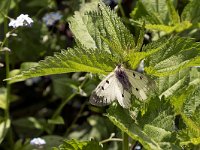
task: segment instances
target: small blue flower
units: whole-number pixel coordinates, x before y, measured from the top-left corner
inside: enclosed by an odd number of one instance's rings
[[[43,23],[44,21],[47,26],[51,26],[55,24],[54,23],[62,18],[62,14],[61,16],[60,12],[53,12],[45,14],[43,18],[42,17]]]

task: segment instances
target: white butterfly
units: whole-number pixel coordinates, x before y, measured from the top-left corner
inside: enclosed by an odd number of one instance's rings
[[[148,79],[142,74],[138,72],[130,70],[125,68],[121,65],[119,65],[113,70],[115,71],[111,72],[104,80],[103,79],[93,92],[90,98],[90,103],[93,105],[100,106],[104,106],[110,104],[112,101],[117,100],[121,106],[125,108],[129,108],[131,104],[131,102],[130,104],[131,94],[135,95],[138,99],[143,100],[147,99],[147,97],[146,93],[148,90],[147,86],[148,84]]]

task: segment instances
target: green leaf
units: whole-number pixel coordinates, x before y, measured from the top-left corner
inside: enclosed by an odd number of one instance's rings
[[[161,147],[152,139],[144,132],[142,130],[132,119],[128,112],[118,105],[117,106],[113,106],[108,109],[108,114],[105,115],[114,123],[112,124],[114,124],[121,130],[126,133],[133,139],[140,142],[144,147],[146,149],[161,149]]]
[[[200,137],[196,138],[192,138],[188,141],[185,141],[181,142],[181,145],[187,145],[191,144],[198,145],[200,144]]]
[[[68,149],[73,150],[90,150],[94,149],[97,150],[101,150],[102,148],[99,144],[98,142],[92,141],[80,141],[73,139],[71,140],[65,140],[64,143],[57,148],[53,148],[56,150],[70,150]]]
[[[144,109],[147,110],[143,113],[139,111],[139,115],[135,118],[135,121],[131,118],[132,114],[132,112],[129,113],[127,110],[125,110],[118,105],[112,106],[108,109],[108,113],[106,116],[120,129],[124,132],[126,133],[133,139],[140,142],[144,147],[146,149],[181,149],[178,145],[177,143],[176,134],[174,131],[175,128],[174,123],[175,116],[174,115],[173,109],[171,105],[168,100],[164,99],[159,100],[159,98],[152,98],[145,107]],[[133,111],[133,115],[135,114]]]
[[[200,137],[200,126],[197,125],[193,120],[188,117],[183,113],[181,113],[181,116],[183,120],[189,129],[190,132],[196,137]]]
[[[2,109],[6,109],[6,89],[4,88],[0,88],[0,108]]]
[[[185,70],[185,80],[179,88],[175,91],[171,97],[171,102],[173,106],[176,113],[176,114],[180,115],[182,122],[179,121],[177,128],[178,128],[182,129],[179,132],[179,138],[181,141],[181,145],[188,145],[192,143],[192,144],[197,145],[197,144],[199,140],[198,139],[200,136],[200,109],[200,85],[199,87],[200,79],[200,73],[197,68],[190,68],[192,69]]]
[[[107,6],[102,3],[99,5],[100,11],[101,12],[103,21],[106,28],[106,30],[107,34],[108,34],[106,38],[110,40],[110,41],[115,43],[117,48],[117,45],[121,51],[133,49],[135,46],[134,40],[132,35],[131,35],[129,30],[125,27],[121,20],[114,11],[110,10]]]
[[[174,96],[174,94],[176,94],[180,89],[183,90],[183,89],[185,90],[184,88],[189,85],[189,79],[188,81],[189,75],[189,73],[190,69],[186,69],[184,70],[183,70],[179,72],[178,73],[163,77],[160,77],[157,82],[159,93],[160,97],[164,96],[167,97]]]
[[[5,120],[1,119],[0,122],[0,142],[1,144],[4,139],[6,135],[8,130],[10,127],[11,122],[10,119]]]
[[[139,1],[136,6],[134,10],[132,11],[131,16],[132,19],[130,20],[133,25],[140,25],[144,22],[146,23],[145,28],[150,30],[155,33],[155,31],[163,31],[167,34],[174,32],[181,32],[190,28],[191,26],[192,28],[192,22],[189,20],[180,20],[180,18],[174,4],[175,2],[171,0],[163,1],[148,1],[144,0],[146,1]],[[189,13],[188,10],[185,14]],[[164,35],[166,34],[161,33]],[[161,34],[158,35],[161,36]],[[153,37],[154,39],[156,38],[154,37]]]
[[[167,33],[170,33],[174,31],[176,27],[175,26],[171,26],[159,24],[146,24],[145,27],[146,29],[153,30],[163,31]]]
[[[167,2],[166,0],[169,12],[170,20],[171,20],[173,24],[177,24],[180,23],[180,18],[178,12],[176,11],[174,6],[171,0],[167,0]]]
[[[198,88],[200,81],[200,74],[195,67],[191,69],[188,69],[177,74],[172,79],[171,76],[167,80],[169,81],[162,83],[168,86],[165,87],[171,87],[175,86],[176,87],[173,91],[173,93],[171,89],[171,103],[173,104],[174,108],[179,115],[180,112],[184,112],[188,116],[194,115],[193,114],[198,106],[200,105],[199,98]],[[178,83],[181,79],[182,84]],[[180,86],[177,86],[177,82],[179,85]],[[171,88],[167,89],[170,90],[170,89]]]
[[[51,147],[55,147],[61,145],[63,142],[64,138],[60,136],[54,135],[48,135],[46,136],[45,136],[40,137],[46,141],[46,143],[44,147],[45,150],[49,150],[53,148]]]
[[[76,47],[77,48],[71,49],[66,50],[68,51],[62,51],[61,53],[57,53],[52,57],[48,57],[44,60],[39,62],[38,66],[31,68],[27,71],[22,71],[22,73],[21,74],[11,78],[8,79],[11,80],[11,83],[16,82],[22,80],[28,79],[28,78],[41,76],[53,74],[57,74],[73,72],[86,72],[99,73],[106,74],[105,70],[106,71],[111,71],[114,67],[114,63],[107,59],[107,57],[109,58],[110,57],[111,58],[112,56],[106,52],[100,51],[96,49],[95,50],[89,49],[91,50],[87,50]]]
[[[198,66],[199,63],[200,65],[200,44],[195,42],[191,39],[187,38],[173,37],[168,40],[163,47],[154,52],[153,54],[148,57],[149,66],[145,68],[145,69],[147,73],[152,74],[156,76],[166,76],[171,74],[175,74],[175,73],[180,71],[183,69],[194,66]],[[158,42],[164,42],[162,38],[161,40],[152,43],[144,47],[145,51],[151,51],[151,49],[153,49],[158,46]]]
[[[75,12],[74,16],[70,18],[70,28],[75,36],[75,39],[87,48],[89,48],[87,49],[94,48],[92,49],[96,48],[96,44],[95,41],[90,34],[88,30],[89,30],[86,23],[88,22],[85,21],[85,17],[80,14],[82,13],[76,12]]]
[[[1,11],[0,16],[1,16],[0,19],[0,25],[4,20],[4,16],[5,18],[4,14],[5,15],[7,11],[10,11],[8,10],[7,9],[10,2],[10,10],[14,8],[16,6],[16,2],[13,0],[9,1],[5,1],[3,0],[1,1],[0,2],[0,13]]]
[[[13,126],[18,129],[17,130],[16,132],[19,134],[23,134],[27,136],[37,136],[43,132],[44,131],[46,131],[48,133],[50,132],[48,127],[46,126],[48,125],[46,121],[47,120],[41,119],[37,119],[33,117],[28,117],[26,118],[20,118],[12,121]]]
[[[146,24],[162,24],[165,19],[165,18],[167,14],[167,10],[166,12],[167,6],[165,1],[156,1],[156,2],[152,0],[146,0],[140,1],[142,0],[138,1],[136,6],[134,10],[131,13],[131,18],[134,20],[139,20],[141,23],[145,21]]]
[[[73,17],[70,17],[68,21],[69,21],[69,26],[74,35],[75,38],[77,43],[79,43],[83,45],[88,49],[92,48],[93,49],[97,47],[96,44],[96,39],[94,37],[92,30],[94,30],[92,26],[93,26],[91,19],[89,15],[86,15],[87,12],[92,11],[97,11],[97,9],[98,1],[92,1],[94,2],[86,3],[81,7],[80,11],[76,11]]]
[[[184,9],[181,15],[181,19],[185,21],[190,21],[192,23],[196,24],[200,22],[200,11],[199,9],[200,5],[200,1],[198,0],[193,0],[191,1],[190,1]]]
[[[143,43],[145,33],[144,28],[145,27],[145,23],[143,23],[143,25],[141,29],[140,30],[139,36],[137,41],[136,50],[138,52],[141,50]]]
[[[168,100],[164,99],[165,98],[160,99],[157,97],[150,99],[150,102],[149,100],[145,109],[147,109],[144,115],[141,111],[138,115],[137,120],[141,128],[148,124],[156,127],[161,128],[167,131],[173,131],[175,127],[174,126],[174,114],[173,109],[171,106],[171,105]]]
[[[158,25],[156,24],[147,24],[146,23],[145,28],[151,30],[163,31],[169,34],[170,33],[175,32],[173,31],[180,32],[181,32],[191,27],[193,25],[189,22],[187,21],[183,21],[179,23],[172,26],[159,24]]]
[[[48,123],[51,124],[64,124],[64,119],[60,116],[56,116],[56,118],[50,119],[48,119]]]
[[[148,124],[144,126],[144,132],[156,141],[163,142],[161,141],[165,142],[166,138],[171,138],[171,132],[165,130],[161,128],[157,127],[156,127]]]

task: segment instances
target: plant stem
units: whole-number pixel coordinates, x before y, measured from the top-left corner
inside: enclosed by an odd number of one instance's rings
[[[129,150],[129,148],[128,135],[124,132],[122,132],[123,141],[122,145],[122,149],[125,150]]]
[[[68,101],[69,101],[77,95],[77,93],[73,93],[66,99],[65,99],[57,109],[54,114],[53,113],[52,119],[56,118],[60,113],[61,111]],[[80,87],[81,89],[87,80],[87,78],[81,83]]]
[[[4,137],[5,136],[8,130],[6,129],[8,125],[7,124],[11,122],[8,121],[10,117],[9,118],[10,113],[9,115],[10,98],[10,85],[7,81],[6,87],[7,91],[6,92],[6,100],[5,117],[5,123],[3,133]],[[10,64],[9,53],[7,50],[5,53],[5,60],[6,74],[6,78],[9,78],[10,67],[9,66]],[[4,40],[5,40],[3,44],[2,42],[2,48],[3,46],[3,45],[7,47],[8,47],[8,41],[5,39],[7,38],[6,35],[8,31],[8,20],[5,16],[4,18]],[[10,131],[9,130],[7,137],[8,135],[8,141],[11,149],[13,149],[13,143],[14,143],[13,141],[11,129],[9,129]],[[8,0],[7,5],[7,10],[6,10],[5,15],[6,17],[7,16],[9,11],[10,7],[11,0]]]
[[[73,93],[66,99],[62,102],[55,112],[52,117],[52,119],[54,119],[59,115],[63,108],[67,103],[68,102],[75,97],[78,93],[74,92],[76,93]],[[81,89],[86,82],[88,78],[87,78],[81,83],[80,87]],[[69,130],[67,130],[64,134],[68,133]],[[73,122],[75,121],[75,123],[78,118],[77,119],[75,118]],[[53,125],[51,131],[53,131],[54,127]],[[82,113],[82,108],[79,112],[81,111]],[[85,108],[85,105],[84,106]]]
[[[122,16],[122,18],[126,18],[126,16],[122,6],[122,0],[119,0],[118,2],[118,6]]]
[[[77,94],[76,93],[72,93],[67,99],[65,99],[57,109],[54,114],[53,113],[52,119],[56,118],[60,113],[63,108],[67,103],[69,101],[73,98],[75,98],[73,97]]]
[[[72,128],[73,126],[81,115],[86,105],[86,103],[82,104],[82,105],[78,113],[75,118],[72,122],[70,126],[69,126],[64,134],[64,136],[68,136],[67,135]]]
[[[159,7],[158,0],[156,0],[156,8],[157,14],[159,11]]]
[[[101,144],[112,141],[118,141],[122,142],[123,140],[119,138],[109,138],[104,140],[98,143],[100,143]]]

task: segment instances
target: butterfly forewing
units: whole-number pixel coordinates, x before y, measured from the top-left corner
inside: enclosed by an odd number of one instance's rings
[[[117,93],[121,92],[119,91],[116,79],[114,72],[111,72],[105,79],[101,81],[99,85],[98,85],[92,94],[90,98],[90,103],[94,105],[100,106],[104,106],[109,104],[113,101],[114,101],[116,97],[116,93]]]

